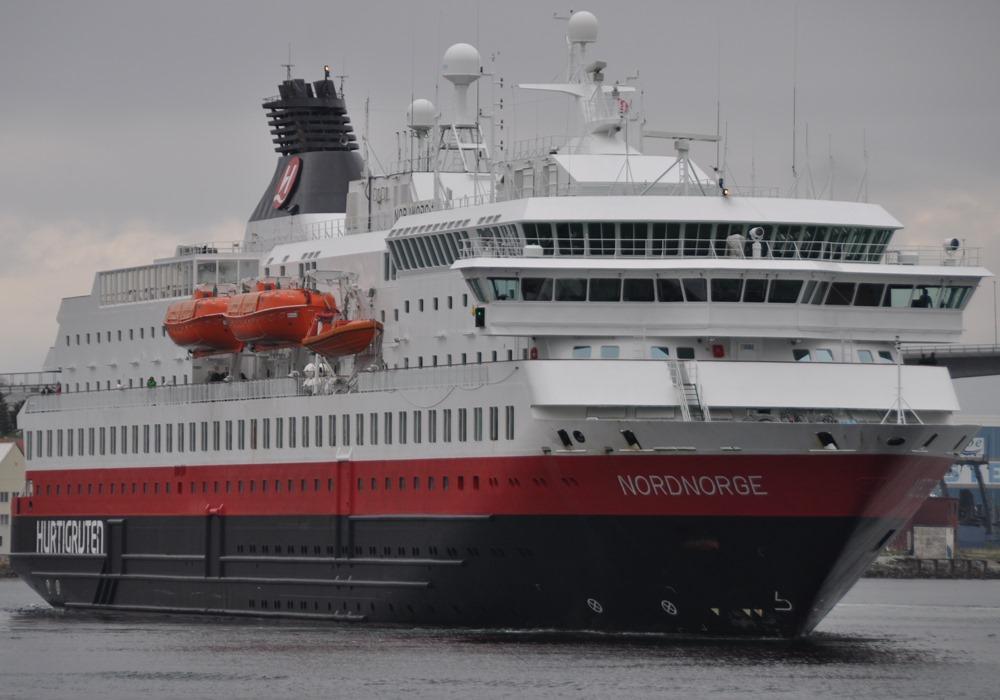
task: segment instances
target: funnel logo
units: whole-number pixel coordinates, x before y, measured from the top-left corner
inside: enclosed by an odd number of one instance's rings
[[[300,157],[296,156],[289,160],[277,185],[273,199],[273,207],[278,210],[285,205],[294,188],[299,173],[301,169],[302,162]]]

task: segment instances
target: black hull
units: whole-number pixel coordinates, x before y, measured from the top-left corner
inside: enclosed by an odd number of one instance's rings
[[[809,632],[858,578],[899,523],[870,518],[823,517],[464,516],[460,517],[212,516],[201,517],[138,517],[105,520],[104,555],[36,554],[36,517],[18,517],[14,522],[12,562],[17,573],[52,605],[76,608],[318,618],[367,622],[486,628],[523,628],[797,636]]]

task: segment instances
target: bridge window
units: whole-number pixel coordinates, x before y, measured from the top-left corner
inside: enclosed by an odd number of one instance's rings
[[[853,299],[855,290],[855,283],[835,282],[831,284],[830,291],[825,302],[826,305],[850,305]]]
[[[524,223],[523,227],[526,245],[538,245],[542,247],[544,255],[553,255],[554,251],[553,241],[551,227],[549,223]]]
[[[489,281],[491,285],[494,299],[499,301],[508,300],[518,300],[518,282],[517,278],[496,278],[490,277]]]
[[[588,234],[589,254],[593,256],[614,256],[616,251],[616,227],[614,223],[606,222],[592,222],[588,224]]]
[[[521,281],[521,293],[524,301],[551,301],[553,292],[553,280],[550,278],[523,278]],[[451,297],[449,297],[449,309],[450,305]]]
[[[739,302],[741,295],[743,283],[742,279],[711,279],[711,298],[713,302]]]
[[[680,281],[676,279],[657,279],[657,288],[659,301],[664,302],[683,302],[684,299]]]
[[[651,302],[655,300],[653,283],[653,279],[624,279],[623,300],[629,302]]]
[[[555,292],[555,297],[556,301],[585,301],[587,292],[587,279],[576,279],[564,278],[562,279],[556,279]]]
[[[686,301],[691,302],[703,302],[707,301],[707,281],[702,278],[684,278],[683,284]]]
[[[885,285],[879,284],[862,283],[858,285],[858,289],[854,302],[855,306],[878,307],[882,298]]]
[[[772,303],[796,303],[803,284],[803,280],[773,280],[770,286],[770,292],[767,300]]]
[[[768,280],[764,279],[746,279],[744,287],[743,302],[760,303],[765,302]]]
[[[582,223],[560,223],[556,225],[558,247],[560,255],[584,255],[584,236]]]
[[[624,256],[645,256],[647,252],[647,231],[648,227],[646,223],[624,222],[620,224],[621,254]]]
[[[972,291],[972,287],[947,287],[941,297],[939,308],[958,309],[963,308]]]
[[[605,302],[616,302],[620,300],[622,283],[620,279],[616,278],[595,278],[590,280],[590,288],[589,297],[590,301]]]

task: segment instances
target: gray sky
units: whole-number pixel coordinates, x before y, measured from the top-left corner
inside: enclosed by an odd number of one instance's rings
[[[549,0],[368,2],[63,2],[0,0],[0,293],[14,338],[0,343],[0,371],[37,370],[54,338],[59,298],[88,293],[95,270],[143,263],[171,252],[177,241],[239,240],[247,217],[269,180],[275,163],[260,98],[276,93],[291,42],[295,76],[317,80],[325,62],[347,75],[346,92],[355,128],[363,128],[363,99],[370,98],[371,140],[382,163],[395,159],[395,138],[411,96],[434,98],[441,54],[453,42],[475,43],[506,84],[556,79],[565,63],[564,23],[551,18],[571,7]],[[749,1],[601,2],[575,5],[598,15],[601,35],[590,56],[607,60],[610,81],[640,72],[649,128],[713,132],[718,95],[728,134],[727,162],[732,184],[790,188],[794,25],[797,6],[800,191],[815,190],[839,199],[856,199],[863,170],[862,143],[866,133],[870,155],[869,200],[882,204],[907,226],[898,239],[934,244],[952,235],[984,248],[987,265],[1000,271],[1000,249],[992,243],[1000,221],[1000,141],[996,133],[1000,103],[1000,3],[994,1]],[[518,131],[507,140],[560,132],[569,105],[505,91],[505,122]],[[984,283],[967,318],[966,342],[994,341],[993,282]],[[715,148],[701,145],[692,154],[706,168],[714,163]],[[447,108],[447,89],[442,85],[438,106]],[[806,123],[810,134],[808,168],[805,145]]]

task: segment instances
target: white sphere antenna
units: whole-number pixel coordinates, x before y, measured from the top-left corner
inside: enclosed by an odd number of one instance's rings
[[[950,238],[943,241],[943,247],[946,253],[952,254],[956,252],[960,249],[961,245],[961,241],[956,238]]]
[[[457,43],[448,48],[443,57],[442,76],[454,84],[456,108],[455,120],[457,124],[469,124],[466,105],[468,88],[482,75],[480,54],[474,46],[464,43]]]
[[[588,11],[579,11],[572,14],[568,22],[568,26],[567,37],[570,43],[579,44],[595,43],[597,40],[599,24],[595,15]]]
[[[426,99],[418,98],[413,101],[407,111],[407,121],[409,128],[420,134],[424,134],[434,127],[436,111],[435,107],[431,101]]]

